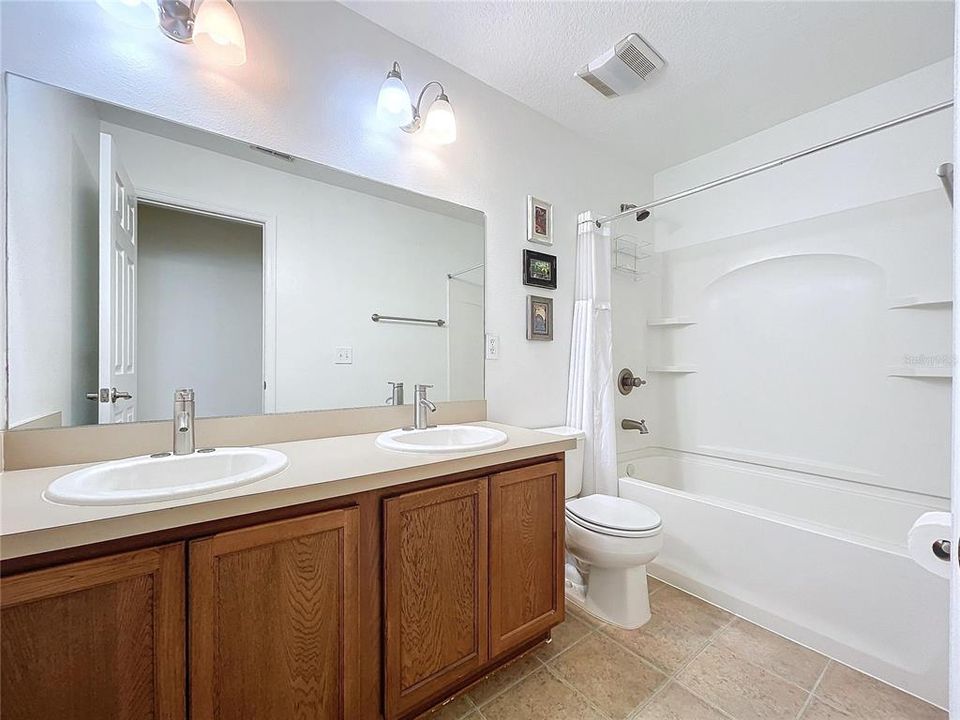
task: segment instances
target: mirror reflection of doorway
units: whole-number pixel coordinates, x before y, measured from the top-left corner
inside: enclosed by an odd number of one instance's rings
[[[138,206],[138,268],[137,293],[138,421],[165,419],[171,417],[173,389],[183,386],[196,389],[198,410],[206,416],[249,415],[264,411],[263,283],[264,246],[262,225],[141,201]]]

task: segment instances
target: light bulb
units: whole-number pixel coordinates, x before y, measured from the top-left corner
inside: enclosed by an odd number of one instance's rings
[[[424,123],[424,131],[429,140],[437,144],[451,144],[457,139],[457,132],[455,116],[446,94],[441,93],[431,105],[427,113]]]
[[[203,0],[197,12],[193,30],[194,44],[209,56],[223,64],[237,66],[243,65],[246,61],[245,38],[239,16],[232,3],[227,0]]]
[[[97,0],[97,4],[110,15],[124,23],[133,27],[146,28],[157,27],[159,23],[159,10],[156,0]]]
[[[393,68],[388,74],[380,88],[377,103],[377,115],[382,122],[398,127],[409,125],[413,119],[413,115],[409,93],[401,78],[399,66],[395,63]]]

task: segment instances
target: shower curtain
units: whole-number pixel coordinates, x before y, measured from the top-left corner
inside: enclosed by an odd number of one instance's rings
[[[618,492],[615,434],[611,304],[611,251],[609,227],[597,228],[591,211],[578,215],[578,230],[574,313],[567,404],[566,424],[585,431],[583,487],[582,495],[598,493],[616,496]]]

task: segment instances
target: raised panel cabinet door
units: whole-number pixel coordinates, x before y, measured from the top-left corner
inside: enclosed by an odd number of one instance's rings
[[[181,720],[185,717],[184,552],[182,543],[79,562],[4,578],[0,584],[0,716],[5,720]]]
[[[552,462],[496,474],[490,477],[490,636],[491,655],[495,657],[545,632],[564,619],[564,483],[562,463]]]
[[[358,535],[359,509],[348,508],[226,532],[190,543],[190,720],[350,720],[358,716]]]
[[[479,668],[487,659],[487,479],[481,478],[405,494],[384,501],[385,693],[387,718],[398,718]]]

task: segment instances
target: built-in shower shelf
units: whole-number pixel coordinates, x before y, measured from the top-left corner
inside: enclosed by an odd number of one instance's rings
[[[952,368],[934,367],[936,368],[916,367],[892,367],[888,369],[887,377],[910,378],[936,378],[949,379],[953,377],[953,373]]]
[[[923,298],[919,296],[905,296],[907,297],[894,298],[889,306],[890,310],[905,309],[928,309],[951,308],[953,303],[951,299]]]
[[[647,367],[647,372],[651,373],[691,374],[698,372],[698,366],[681,364],[675,365],[655,365]]]
[[[647,327],[660,327],[665,328],[689,326],[696,324],[696,321],[689,317],[681,317],[668,317],[651,319],[647,321]]]

